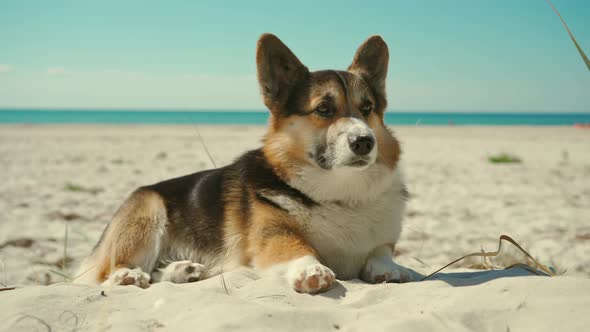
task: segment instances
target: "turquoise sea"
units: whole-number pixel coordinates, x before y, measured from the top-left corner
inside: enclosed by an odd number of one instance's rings
[[[268,119],[268,113],[263,111],[175,111],[85,110],[18,110],[0,109],[0,123],[41,124],[214,124],[266,124]],[[494,113],[430,112],[407,112],[387,111],[385,118],[387,124],[394,125],[524,125],[572,125],[580,123],[590,124],[590,113]]]

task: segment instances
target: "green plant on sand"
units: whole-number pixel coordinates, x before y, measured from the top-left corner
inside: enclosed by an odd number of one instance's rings
[[[519,157],[512,155],[504,153],[501,153],[503,154],[493,155],[488,157],[488,161],[491,163],[522,163],[522,161]]]

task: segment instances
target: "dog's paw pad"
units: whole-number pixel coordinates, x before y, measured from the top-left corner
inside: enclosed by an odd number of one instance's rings
[[[112,286],[123,285],[121,286],[134,285],[143,289],[150,287],[150,276],[139,268],[132,269],[126,268],[120,268],[113,273],[112,273],[106,281],[101,285],[106,286]]]
[[[176,283],[187,283],[199,281],[205,270],[205,266],[201,264],[195,263],[191,261],[178,261],[170,264],[165,268],[161,270],[162,276],[162,281],[168,281]]]
[[[309,293],[313,294],[325,291],[331,288],[335,282],[335,274],[327,267],[318,263],[303,267],[298,271],[292,271],[297,275],[291,280],[291,285],[297,292],[304,293]]]

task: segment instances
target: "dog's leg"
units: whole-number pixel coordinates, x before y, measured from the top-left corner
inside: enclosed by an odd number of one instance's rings
[[[373,283],[393,282],[400,283],[409,282],[416,279],[416,273],[413,271],[395,263],[393,259],[393,255],[394,245],[384,245],[374,249],[369,256],[361,274],[361,279],[366,282]]]
[[[101,282],[106,286],[123,285],[135,285],[142,288],[149,287],[150,273],[154,268],[159,257],[164,236],[166,219],[166,209],[163,200],[159,194],[146,190],[138,190],[126,201],[118,211],[103,236],[91,258],[96,267],[93,272],[96,281]]]
[[[327,267],[321,264],[315,251],[304,238],[298,224],[290,219],[288,214],[269,207],[261,207],[256,210],[254,232],[250,233],[251,253],[253,250],[253,265],[257,268],[273,273],[284,274],[289,285],[298,292],[305,293],[320,293],[329,289],[335,284],[335,274]]]
[[[288,285],[298,292],[315,294],[323,292],[330,289],[335,282],[335,274],[327,267],[321,264],[314,250],[306,244],[304,240],[297,235],[276,235],[267,239],[261,252],[257,254],[254,260],[254,266],[260,269],[266,270],[274,273],[283,274],[286,278]]]
[[[153,282],[165,281],[169,281],[175,283],[186,283],[195,282],[201,280],[203,274],[204,276],[205,266],[194,262],[187,260],[185,261],[179,261],[173,262],[166,266],[166,267],[153,272],[151,276]]]

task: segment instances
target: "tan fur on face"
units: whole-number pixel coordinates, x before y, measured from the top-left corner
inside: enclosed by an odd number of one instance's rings
[[[378,114],[372,114],[369,118],[369,125],[374,131],[377,142],[378,152],[377,162],[385,165],[391,169],[395,169],[401,153],[399,142],[395,138],[392,133],[388,130],[383,122],[383,120]]]
[[[277,119],[265,137],[265,143],[263,149],[265,156],[274,169],[284,180],[288,180],[295,176],[298,169],[305,165],[310,165],[315,162],[309,158],[308,152],[313,151],[313,148],[325,130],[321,128],[321,124],[316,120],[310,119],[311,116],[292,116],[290,117]]]

